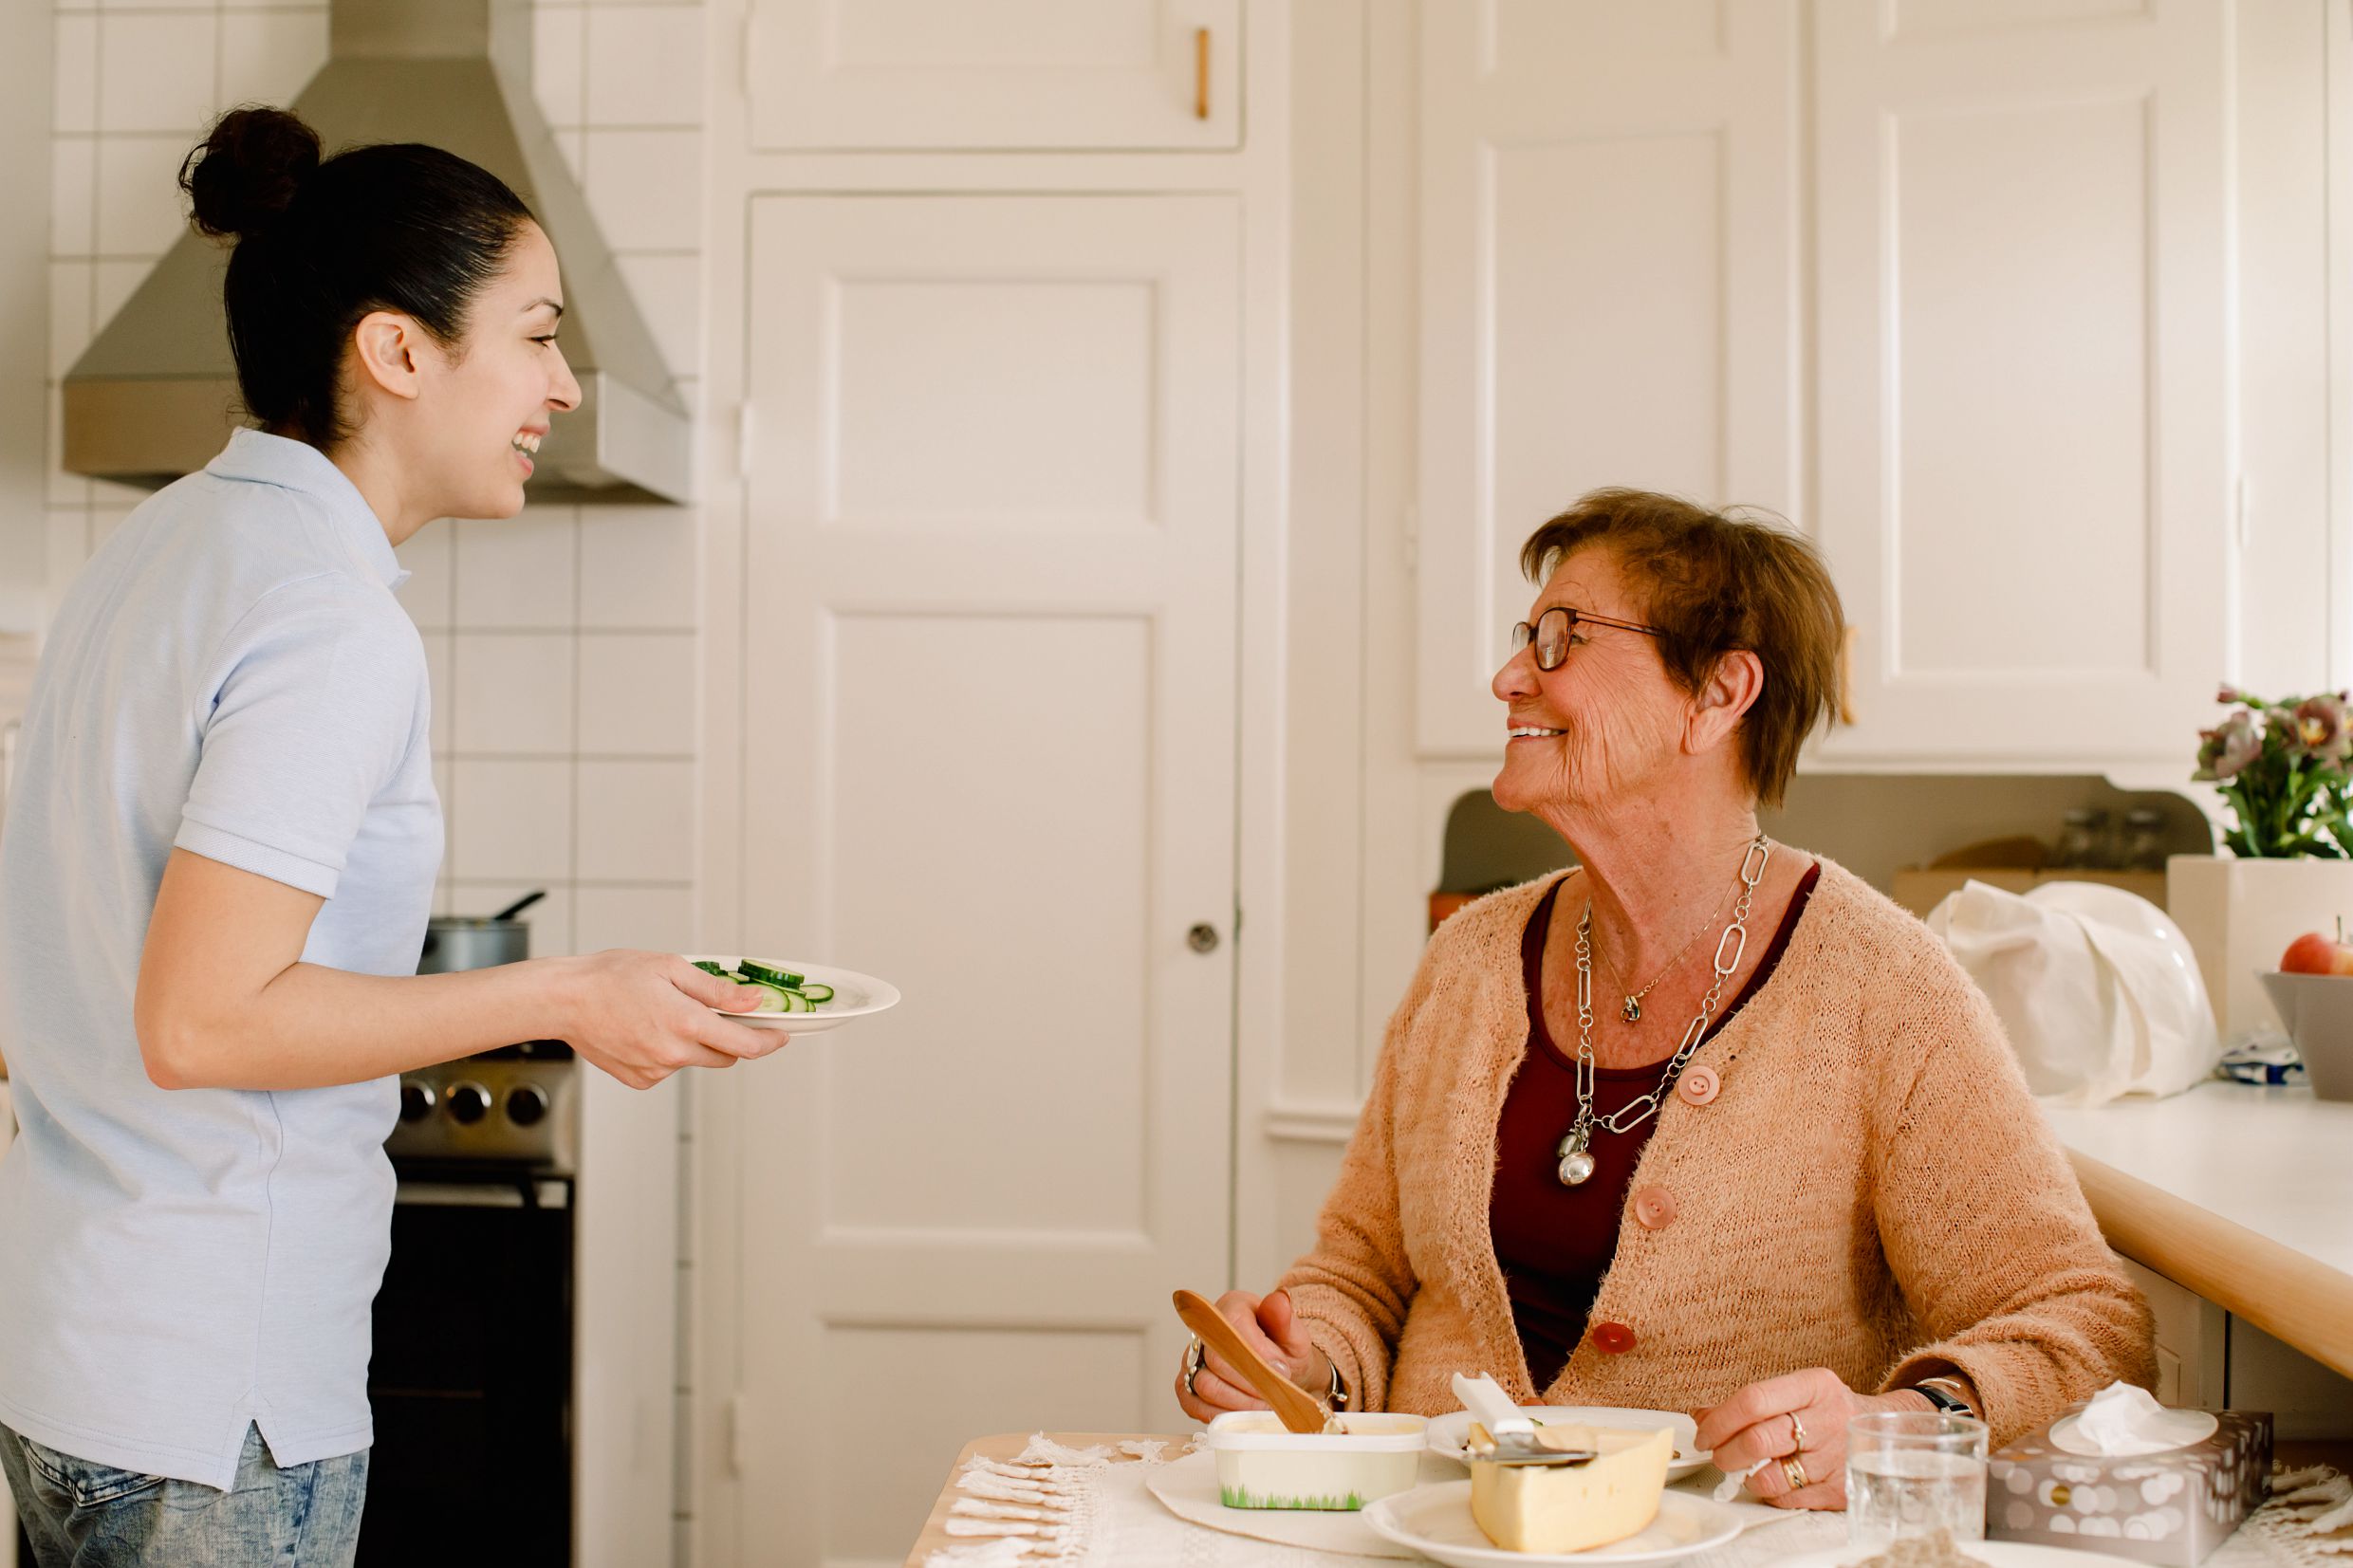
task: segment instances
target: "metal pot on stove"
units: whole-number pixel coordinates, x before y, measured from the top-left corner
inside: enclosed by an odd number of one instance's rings
[[[417,972],[422,974],[477,969],[521,961],[528,958],[528,925],[516,916],[546,896],[546,890],[536,890],[491,916],[435,916],[429,920]]]

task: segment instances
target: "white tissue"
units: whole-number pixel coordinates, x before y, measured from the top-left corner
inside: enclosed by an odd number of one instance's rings
[[[1713,1499],[1718,1503],[1731,1503],[1737,1497],[1748,1479],[1753,1476],[1774,1461],[1769,1456],[1738,1474],[1727,1474],[1713,1492]]]
[[[2140,1456],[2167,1450],[2182,1445],[2171,1413],[2145,1390],[2118,1381],[2098,1392],[2074,1420],[2072,1436],[2080,1441],[2070,1448],[2103,1456]]]

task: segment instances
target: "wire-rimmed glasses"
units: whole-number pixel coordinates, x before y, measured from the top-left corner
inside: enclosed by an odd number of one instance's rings
[[[1610,627],[1655,636],[1663,635],[1661,629],[1556,605],[1544,611],[1533,625],[1521,621],[1511,628],[1511,650],[1514,655],[1533,643],[1538,669],[1545,672],[1556,671],[1566,658],[1574,627],[1580,623]]]

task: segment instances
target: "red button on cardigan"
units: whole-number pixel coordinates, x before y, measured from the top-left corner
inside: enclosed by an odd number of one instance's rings
[[[1720,1079],[1714,1069],[1704,1064],[1694,1064],[1686,1069],[1677,1081],[1677,1092],[1683,1100],[1694,1106],[1704,1106],[1715,1099],[1720,1088]]]
[[[1605,1355],[1620,1355],[1631,1350],[1637,1341],[1632,1330],[1623,1324],[1613,1322],[1603,1322],[1592,1326],[1590,1337],[1595,1347]]]

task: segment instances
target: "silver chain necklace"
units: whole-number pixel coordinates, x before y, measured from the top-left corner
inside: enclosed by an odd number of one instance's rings
[[[1594,1114],[1595,1061],[1592,1044],[1590,905],[1588,900],[1577,929],[1577,1006],[1579,1032],[1576,1085],[1579,1104],[1576,1120],[1559,1144],[1557,1175],[1564,1186],[1576,1187],[1592,1177],[1596,1162],[1588,1150],[1595,1126],[1616,1134],[1629,1132],[1657,1112],[1709,1030],[1727,978],[1738,968],[1745,953],[1748,915],[1773,849],[1770,840],[1761,833],[1749,845],[1738,875],[1741,884],[1731,921],[1720,937],[1713,962],[1714,981],[1656,1088],[1605,1117]]]
[[[1647,985],[1623,995],[1620,1010],[1621,1020],[1629,1024],[1637,1023],[1642,1018],[1641,1001],[1658,984],[1677,968],[1723,912],[1724,904],[1720,900],[1708,919],[1660,968]],[[1614,985],[1623,987],[1614,967],[1604,959]]]

